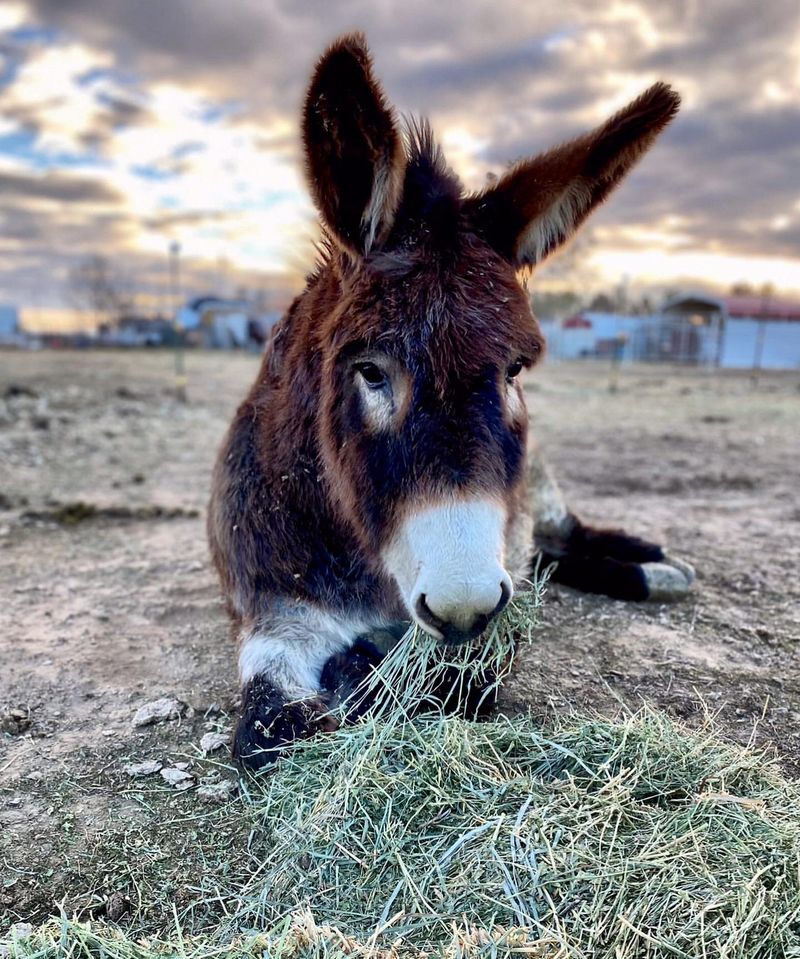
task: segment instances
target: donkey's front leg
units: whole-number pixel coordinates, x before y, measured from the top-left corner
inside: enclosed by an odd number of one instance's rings
[[[242,765],[252,769],[258,769],[273,763],[284,749],[294,741],[337,728],[339,721],[331,711],[337,704],[337,698],[323,680],[323,671],[330,658],[345,655],[364,625],[302,604],[292,604],[279,614],[265,617],[243,630],[239,658],[239,667],[242,689],[242,712],[234,735],[233,755]]]
[[[283,749],[295,741],[309,737],[319,731],[332,731],[337,725],[335,718],[330,714],[328,704],[323,696],[310,695],[291,701],[289,695],[278,687],[263,673],[252,678],[242,689],[242,712],[233,739],[233,756],[242,766],[255,770],[268,766],[276,760]]]

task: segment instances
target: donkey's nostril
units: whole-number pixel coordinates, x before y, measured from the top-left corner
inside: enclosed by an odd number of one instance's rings
[[[422,593],[418,598],[415,605],[415,611],[418,617],[426,623],[441,633],[446,623],[432,611],[429,607],[426,600],[426,594]]]
[[[493,618],[501,613],[510,600],[512,592],[511,588],[507,582],[503,580],[500,585],[501,589],[501,597],[491,616]]]

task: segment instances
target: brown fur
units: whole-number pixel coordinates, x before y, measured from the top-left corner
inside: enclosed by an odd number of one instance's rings
[[[363,35],[354,34],[340,39],[321,58],[312,77],[303,112],[303,132],[308,186],[331,235],[354,253],[368,252],[374,242],[384,238],[399,201],[405,157],[401,137],[396,127],[394,115],[373,75],[372,64]]]
[[[516,165],[497,184],[467,202],[467,210],[474,216],[478,230],[484,234],[494,247],[518,266],[534,265],[563,243],[620,182],[677,113],[680,103],[680,96],[665,83],[656,83],[635,100],[593,131]],[[524,238],[531,224],[544,216],[571,191],[576,200],[565,231],[558,222],[549,233],[543,249],[533,251],[525,245]]]
[[[410,617],[397,587],[381,564],[381,551],[407,513],[443,497],[461,499],[482,495],[506,505],[508,549],[524,561],[533,549],[525,470],[527,415],[517,384],[506,387],[506,373],[518,361],[529,367],[542,354],[542,336],[514,272],[559,246],[625,174],[675,112],[678,96],[659,84],[592,133],[518,166],[485,193],[467,198],[424,123],[409,129],[405,144],[373,71],[363,37],[356,34],[338,40],[314,70],[302,118],[309,185],[328,234],[318,268],[275,330],[256,381],[232,423],[215,469],[209,520],[210,547],[234,619],[244,638],[269,634],[270,623],[290,609],[320,611],[326,615],[386,623]],[[365,421],[358,367],[362,356],[375,357],[391,389],[392,370],[401,370],[406,392],[387,432]],[[251,683],[246,694],[248,724],[260,712],[252,690],[280,705],[280,691]],[[239,727],[243,742],[252,743],[253,731]]]

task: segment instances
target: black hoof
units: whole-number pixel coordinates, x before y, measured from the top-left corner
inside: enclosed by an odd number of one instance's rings
[[[321,687],[329,693],[332,703],[338,705],[347,702],[347,722],[353,722],[368,712],[374,700],[362,687],[365,681],[382,660],[383,656],[375,645],[366,639],[358,639],[351,648],[330,658],[323,668],[320,681]]]
[[[242,767],[256,771],[272,765],[291,743],[336,728],[337,723],[329,714],[328,702],[315,698],[286,703],[285,696],[263,677],[254,677],[243,690],[242,713],[233,736],[232,753],[234,758]]]
[[[498,684],[497,675],[491,670],[465,672],[455,668],[448,668],[430,691],[429,697],[421,704],[419,712],[440,711],[446,715],[453,715],[469,720],[482,720],[491,715],[496,704],[498,693]]]

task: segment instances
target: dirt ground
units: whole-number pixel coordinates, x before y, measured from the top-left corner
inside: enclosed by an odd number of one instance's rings
[[[147,910],[148,882],[170,897],[186,928],[202,927],[224,908],[209,850],[221,850],[244,871],[258,850],[249,819],[203,803],[198,787],[233,781],[224,749],[203,756],[199,743],[205,732],[229,732],[236,704],[235,660],[205,543],[204,512],[213,457],[230,415],[257,371],[257,356],[189,353],[189,403],[181,406],[172,396],[172,357],[165,353],[41,353],[0,353],[0,933],[11,920],[39,921],[55,910],[107,916],[142,932],[166,928],[174,917]],[[549,365],[532,373],[527,384],[535,428],[576,511],[590,522],[617,525],[663,543],[698,568],[693,596],[679,605],[625,604],[551,587],[535,641],[523,653],[505,695],[505,708],[600,710],[651,703],[693,724],[715,713],[722,734],[735,740],[774,744],[787,771],[800,772],[800,373],[762,375],[756,389],[748,375],[650,367],[624,368],[612,393],[607,365]],[[181,717],[139,728],[131,722],[140,705],[170,696],[185,704]],[[183,792],[158,775],[135,775],[125,765],[147,760],[186,765]]]

